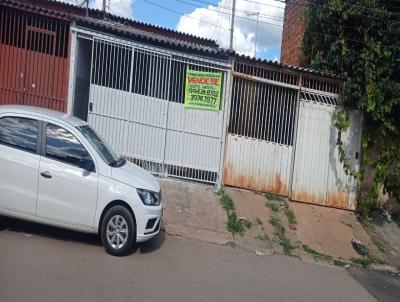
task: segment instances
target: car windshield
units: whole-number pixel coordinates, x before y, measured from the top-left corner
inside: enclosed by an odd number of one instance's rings
[[[120,166],[124,164],[125,160],[121,158],[119,158],[103,139],[90,127],[86,125],[87,126],[83,126],[77,127],[78,129],[90,143],[96,150],[107,164],[111,166]]]

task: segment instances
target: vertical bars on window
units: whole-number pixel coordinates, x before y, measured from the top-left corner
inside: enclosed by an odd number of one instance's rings
[[[93,46],[94,50],[93,52],[92,75],[92,84],[94,84],[120,90],[129,91],[131,78],[132,47],[116,43],[95,39],[94,38]]]
[[[234,77],[229,128],[230,133],[252,138],[268,141],[280,144],[289,145],[293,145],[293,130],[296,113],[295,107],[297,90],[293,89],[259,82],[239,77]]]

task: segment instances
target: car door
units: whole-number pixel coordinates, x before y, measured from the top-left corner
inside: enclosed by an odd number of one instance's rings
[[[39,169],[39,182],[37,208],[37,217],[44,218],[66,224],[89,228],[93,227],[94,218],[97,200],[97,189],[98,175],[95,171],[93,158],[88,150],[77,137],[73,130],[55,123],[44,123],[43,127],[43,136],[44,138],[42,156]],[[93,166],[92,171],[88,171],[87,167]]]
[[[38,185],[38,174],[40,158],[38,150],[38,132],[40,121],[34,119],[21,116],[2,116],[0,119],[0,208],[3,210],[35,216]]]

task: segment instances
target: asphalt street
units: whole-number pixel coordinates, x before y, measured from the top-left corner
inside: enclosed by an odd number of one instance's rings
[[[170,301],[265,301],[353,301],[395,301],[390,299],[400,296],[396,282],[388,294],[385,287],[387,283],[371,288],[362,283],[377,282],[372,276],[370,280],[356,270],[349,273],[346,269],[311,263],[305,263],[295,258],[283,256],[267,256],[261,257],[239,249],[169,236],[163,233],[150,242],[139,245],[129,256],[121,258],[109,256],[105,253],[96,236],[82,234],[10,219],[5,219],[0,230],[0,301]],[[383,300],[381,293],[387,293]]]

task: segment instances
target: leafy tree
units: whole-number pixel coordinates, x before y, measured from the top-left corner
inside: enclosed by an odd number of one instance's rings
[[[362,215],[368,215],[370,210],[378,205],[379,192],[381,188],[392,197],[400,200],[400,45],[400,1],[396,0],[310,0],[304,12],[307,17],[305,33],[303,41],[303,52],[307,66],[329,72],[340,74],[343,78],[343,83],[341,95],[345,111],[336,115],[336,125],[339,131],[338,142],[339,152],[346,171],[354,176],[359,177],[356,173],[352,173],[341,144],[341,133],[349,126],[346,111],[357,108],[363,115],[363,173],[367,170],[372,171],[372,179],[370,183],[368,194],[360,195],[358,202],[358,209]]]

